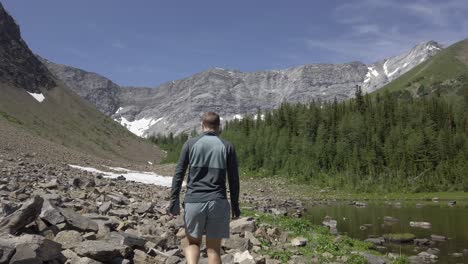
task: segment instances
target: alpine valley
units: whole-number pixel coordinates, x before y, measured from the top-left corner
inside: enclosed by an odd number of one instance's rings
[[[225,120],[239,119],[248,114],[254,114],[259,110],[271,110],[279,107],[282,102],[299,103],[306,103],[313,100],[330,101],[335,100],[342,101],[353,97],[356,86],[361,86],[364,92],[372,92],[384,86],[443,50],[442,45],[434,41],[428,41],[417,45],[408,52],[367,65],[361,62],[352,62],[340,64],[310,64],[279,70],[269,70],[254,72],[244,72],[219,68],[210,69],[180,80],[171,81],[156,87],[122,87],[101,75],[69,66],[57,64],[41,58],[42,61],[53,74],[79,95],[97,107],[100,111],[114,119],[138,136],[146,137],[151,135],[187,132],[198,127],[201,113],[210,110],[218,111]]]

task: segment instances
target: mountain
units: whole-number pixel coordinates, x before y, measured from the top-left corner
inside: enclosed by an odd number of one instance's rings
[[[468,38],[450,46],[438,53],[432,58],[420,64],[404,74],[400,77],[382,88],[377,92],[394,91],[400,91],[405,90],[410,92],[414,96],[422,96],[436,92],[451,95],[462,95],[468,87]],[[456,96],[460,99],[463,96]]]
[[[0,141],[2,147],[8,145],[10,149],[34,149],[34,143],[47,141],[74,151],[107,159],[145,162],[149,160],[158,161],[162,154],[159,149],[145,140],[137,137],[101,112],[66,86],[62,81],[55,78],[48,69],[31,51],[21,37],[20,30],[14,20],[7,12],[0,3],[0,130],[2,134]],[[24,143],[20,134],[32,135],[32,139]],[[49,150],[39,147],[39,151],[44,152]]]
[[[391,82],[421,63],[424,62],[442,50],[442,46],[434,41],[428,41],[417,45],[412,49],[409,52],[383,60],[377,62],[368,66],[368,71],[362,85],[363,92],[371,92],[376,90]]]
[[[102,111],[140,137],[160,133],[164,134],[185,132],[199,127],[201,113],[208,110],[218,111],[225,120],[240,118],[247,114],[253,114],[259,110],[270,110],[276,108],[283,102],[308,102],[312,100],[344,100],[353,97],[356,85],[362,86],[365,92],[375,91],[441,51],[442,47],[433,40],[417,45],[406,53],[367,65],[360,62],[353,62],[341,64],[311,64],[280,70],[272,70],[253,72],[243,72],[218,68],[207,70],[181,80],[169,82],[154,88],[136,87],[120,87],[104,77],[68,66],[47,62],[48,69],[66,83],[79,94],[94,104]]]

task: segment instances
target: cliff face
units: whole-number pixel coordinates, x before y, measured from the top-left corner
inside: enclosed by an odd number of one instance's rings
[[[99,110],[111,116],[138,136],[146,136],[159,133],[180,133],[198,127],[201,113],[209,110],[218,111],[225,120],[256,113],[258,109],[265,110],[273,109],[283,102],[304,103],[314,100],[346,100],[353,96],[356,85],[362,86],[365,92],[371,92],[380,88],[431,57],[441,50],[441,46],[432,40],[418,45],[406,53],[380,61],[370,65],[359,62],[340,64],[314,64],[295,67],[287,69],[252,72],[243,72],[218,68],[207,70],[181,80],[172,81],[155,88],[129,87],[119,87],[104,77],[67,66],[47,62],[48,68],[57,76],[83,97],[94,104]]]
[[[109,116],[117,111],[119,104],[117,97],[119,86],[106,78],[94,73],[75,68],[53,63],[43,58],[39,58],[54,75],[61,79],[66,85],[83,98],[95,105],[98,110]]]
[[[33,55],[24,41],[22,40],[19,27],[11,16],[6,11],[0,3],[0,81],[3,83],[8,83],[14,85],[15,87],[22,88],[32,93],[41,93],[41,89],[50,89],[57,85],[56,84],[53,77],[45,66]]]

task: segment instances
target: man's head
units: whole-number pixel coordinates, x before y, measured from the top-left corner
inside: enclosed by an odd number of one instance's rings
[[[217,133],[219,132],[220,128],[220,118],[218,114],[214,112],[205,112],[202,117],[202,129],[204,132],[207,131],[213,131]]]

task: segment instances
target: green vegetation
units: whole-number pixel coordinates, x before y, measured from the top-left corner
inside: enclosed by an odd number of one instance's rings
[[[276,248],[268,241],[264,239],[260,239],[263,248],[266,248],[260,253],[268,255],[273,258],[280,260],[285,264],[290,258],[294,251],[308,258],[316,258],[320,263],[325,262],[329,262],[333,260],[340,260],[349,263],[367,263],[364,257],[353,252],[369,252],[376,255],[380,254],[370,250],[371,244],[363,241],[353,239],[346,236],[335,236],[331,234],[326,227],[312,225],[310,221],[306,219],[301,219],[283,216],[275,216],[268,214],[258,213],[246,210],[242,210],[244,215],[255,217],[259,226],[265,225],[279,228],[283,232],[289,232],[289,238],[299,237],[298,236],[306,238],[308,242],[306,246],[295,249],[285,250]],[[394,261],[394,263],[407,263],[406,259],[403,255],[402,257]]]
[[[370,95],[364,95],[358,86],[355,98],[345,102],[311,102],[307,104],[284,104],[272,111],[229,122],[225,125],[222,137],[230,141],[236,146],[239,162],[243,175],[263,177],[283,177],[294,183],[309,183],[322,188],[329,187],[333,190],[344,190],[350,193],[389,193],[450,192],[468,192],[467,162],[468,158],[468,40],[464,40],[442,51],[433,58],[421,64],[386,86]],[[182,135],[175,137],[171,135],[167,137],[155,137],[151,139],[169,153],[166,162],[176,162],[180,148],[188,136]]]
[[[0,117],[2,117],[3,118],[9,122],[21,125],[22,123],[22,122],[14,117],[3,111],[0,111]]]
[[[413,241],[416,237],[414,234],[408,233],[395,233],[391,234],[384,234],[383,237],[386,240],[391,242],[404,243]]]
[[[236,145],[240,166],[247,175],[269,176],[281,175],[295,182],[307,182],[315,185],[356,192],[403,192],[468,191],[468,176],[466,178],[468,150],[466,125],[468,121],[466,112],[468,101],[466,96],[464,105],[452,103],[451,99],[440,95],[415,98],[403,92],[398,92],[363,96],[359,88],[356,92],[356,98],[342,103],[311,102],[307,105],[299,104],[283,104],[278,109],[265,113],[262,120],[259,112],[256,118],[250,117],[226,123],[222,136]],[[177,153],[185,138],[181,136],[170,138],[173,152]]]

